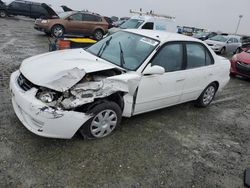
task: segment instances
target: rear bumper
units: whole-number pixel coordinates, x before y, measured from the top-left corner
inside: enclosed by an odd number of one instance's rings
[[[37,135],[45,137],[58,138],[68,139],[72,138],[79,128],[87,121],[92,117],[83,113],[72,111],[64,111],[60,109],[54,108],[47,106],[35,97],[37,90],[35,87],[25,92],[21,89],[17,83],[17,78],[20,74],[18,70],[11,75],[10,84],[10,88],[12,96],[12,102],[14,110],[17,116],[22,123],[28,130]]]

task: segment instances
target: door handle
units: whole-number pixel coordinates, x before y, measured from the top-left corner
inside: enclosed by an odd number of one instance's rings
[[[181,82],[185,80],[184,78],[182,79],[176,80],[176,82]]]
[[[209,73],[208,77],[209,76],[213,76],[213,73]]]

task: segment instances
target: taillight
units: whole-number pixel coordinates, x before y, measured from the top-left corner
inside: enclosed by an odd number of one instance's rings
[[[70,49],[71,45],[70,41],[64,40],[62,39],[57,41],[59,42],[57,43],[58,47],[59,50]]]

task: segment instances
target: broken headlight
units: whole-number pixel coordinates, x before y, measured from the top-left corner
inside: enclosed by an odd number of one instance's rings
[[[45,90],[40,90],[36,95],[36,97],[40,100],[45,103],[50,103],[54,101],[54,100],[58,98],[57,93],[53,91]]]

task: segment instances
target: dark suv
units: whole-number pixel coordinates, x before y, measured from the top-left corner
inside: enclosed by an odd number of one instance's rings
[[[19,15],[37,19],[38,18],[44,19],[53,18],[58,18],[58,16],[54,11],[54,10],[44,3],[37,3],[28,1],[16,0],[6,6],[5,7],[4,11],[1,12],[4,12],[5,10],[5,16],[4,14],[0,12],[1,17],[5,17],[7,15]]]

